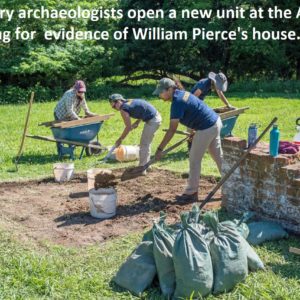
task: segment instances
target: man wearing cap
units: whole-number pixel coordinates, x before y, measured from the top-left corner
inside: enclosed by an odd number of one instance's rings
[[[198,199],[198,190],[201,168],[201,161],[207,149],[216,163],[220,172],[221,172],[222,160],[222,153],[220,133],[221,132],[222,124],[220,117],[202,101],[200,101],[194,94],[178,89],[176,83],[172,80],[168,78],[162,78],[159,82],[155,91],[154,90],[154,95],[159,95],[159,97],[165,101],[170,101],[171,103],[170,123],[169,128],[165,135],[156,152],[155,156],[157,160],[161,160],[162,152],[174,135],[179,124],[180,123],[195,131],[192,146],[189,155],[189,162],[190,168],[189,173],[189,177],[186,189],[181,197],[182,200],[186,200],[190,199],[194,200]]]
[[[72,88],[64,93],[63,97],[60,99],[55,108],[54,113],[55,120],[79,120],[80,118],[78,115],[82,107],[86,116],[91,117],[97,115],[89,111],[85,98],[86,87],[84,82],[80,80],[77,80]]]
[[[109,98],[112,107],[120,112],[125,125],[125,129],[123,131],[121,135],[115,143],[115,147],[120,146],[122,142],[126,137],[130,131],[138,127],[139,123],[142,121],[144,122],[144,126],[140,142],[139,165],[143,166],[150,160],[151,150],[151,144],[154,137],[155,133],[158,129],[161,123],[162,119],[159,113],[151,104],[146,101],[142,99],[136,99],[126,100],[122,95],[118,94],[112,94]],[[136,119],[136,120],[132,125],[131,118]]]

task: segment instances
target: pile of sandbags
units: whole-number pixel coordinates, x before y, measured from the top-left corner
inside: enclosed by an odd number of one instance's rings
[[[192,211],[181,215],[181,223],[171,226],[165,224],[166,215],[162,212],[159,220],[155,222],[152,229],[145,234],[142,241],[121,267],[114,279],[117,284],[137,295],[141,295],[143,291],[150,287],[156,274],[162,294],[168,298],[178,299],[187,298],[191,299],[204,297],[212,293],[217,294],[229,291],[246,278],[249,271],[264,270],[264,264],[254,250],[246,240],[251,233],[245,222],[252,216],[246,213],[241,220],[219,222],[217,213],[211,212],[201,215],[198,207],[194,206]]]

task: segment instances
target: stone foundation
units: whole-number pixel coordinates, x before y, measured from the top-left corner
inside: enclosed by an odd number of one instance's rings
[[[269,145],[265,143],[259,143],[257,147],[251,151],[239,167],[229,178],[224,184],[222,188],[222,204],[227,210],[241,213],[248,210],[254,211],[259,218],[273,220],[280,223],[285,228],[300,235],[300,154],[294,155],[280,155],[275,158],[269,156]],[[244,152],[246,147],[246,141],[236,137],[230,137],[223,140],[224,161],[223,166],[223,172],[226,173]]]

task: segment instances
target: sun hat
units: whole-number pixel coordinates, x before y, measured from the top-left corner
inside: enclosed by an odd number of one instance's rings
[[[228,83],[226,76],[221,72],[220,72],[217,74],[213,72],[211,72],[208,74],[208,78],[210,78],[215,84],[217,89],[223,92],[225,92],[227,91]]]
[[[157,86],[154,92],[153,91],[153,95],[159,96],[163,91],[169,89],[171,87],[176,87],[176,84],[172,79],[168,78],[162,78],[157,85]]]
[[[86,92],[86,87],[84,81],[80,80],[77,80],[75,83],[74,87],[77,92]]]
[[[115,102],[119,100],[125,101],[124,97],[120,94],[113,94],[109,96],[109,102]]]

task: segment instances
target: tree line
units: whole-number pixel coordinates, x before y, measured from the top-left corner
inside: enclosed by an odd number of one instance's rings
[[[48,42],[43,37],[42,32],[46,30],[56,30],[72,28],[79,30],[106,30],[110,32],[118,30],[137,28],[151,28],[158,27],[173,31],[180,30],[191,32],[195,27],[207,30],[233,30],[237,28],[250,29],[254,27],[258,30],[273,31],[293,30],[299,33],[300,25],[297,19],[259,19],[239,18],[225,19],[221,18],[201,19],[178,19],[174,20],[167,18],[137,20],[125,18],[103,19],[99,22],[83,19],[26,19],[22,20],[15,18],[10,21],[4,19],[0,20],[0,31],[14,30],[17,26],[27,30],[37,30],[37,37],[30,42],[13,40],[10,44],[0,43],[0,79],[2,87],[9,85],[25,88],[38,85],[45,87],[64,87],[71,84],[76,77],[92,82],[99,78],[115,76],[125,76],[125,81],[133,78],[137,79],[146,77],[156,79],[171,73],[183,75],[195,79],[205,76],[210,70],[217,71],[222,70],[234,81],[253,79],[300,79],[300,46],[297,40],[293,41],[287,40],[283,41],[241,40],[211,41],[198,39],[180,40],[155,41],[137,40],[130,33],[126,41],[117,41],[112,39],[105,41],[64,41]],[[287,8],[298,11],[298,4],[296,0],[284,1],[244,0],[208,0],[204,1],[184,0],[156,0],[152,1],[130,0],[99,0],[70,2],[65,0],[45,0],[37,1],[3,0],[2,7],[9,9],[32,9],[42,7],[60,9],[70,9],[78,5],[87,9],[100,8],[116,8],[121,9],[125,12],[134,9],[151,9],[168,11],[174,9],[179,11],[185,9],[209,9],[218,10],[242,7],[246,10],[253,8],[261,8],[266,9],[275,5],[283,9]]]

